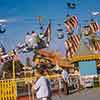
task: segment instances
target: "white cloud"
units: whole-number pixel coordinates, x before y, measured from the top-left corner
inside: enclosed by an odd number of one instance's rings
[[[5,23],[9,21],[5,19],[0,19],[1,24],[2,23]]]

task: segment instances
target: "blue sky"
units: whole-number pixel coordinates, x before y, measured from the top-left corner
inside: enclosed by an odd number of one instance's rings
[[[81,75],[97,75],[96,62],[94,61],[82,61],[84,62],[79,62],[80,70]],[[90,71],[90,69],[91,69],[91,70]]]
[[[16,48],[15,47],[19,41],[23,41],[25,36],[26,32],[30,32],[33,30],[35,30],[38,34],[39,32],[39,26],[36,20],[36,16],[43,16],[43,21],[45,28],[47,24],[49,19],[51,19],[52,23],[52,40],[51,44],[50,49],[59,51],[60,52],[63,54],[65,54],[65,52],[64,39],[66,39],[67,36],[66,33],[65,33],[65,37],[63,40],[58,40],[56,34],[57,36],[56,28],[57,30],[57,24],[60,23],[62,24],[62,28],[64,29],[64,33],[65,31],[65,28],[63,24],[65,18],[68,13],[71,14],[76,15],[78,18],[81,25],[85,24],[85,21],[83,20],[87,20],[94,17],[90,15],[91,10],[93,10],[100,11],[100,0],[0,0],[0,19],[7,19],[8,21],[7,25],[6,23],[7,30],[5,34],[4,35],[0,35],[0,39],[8,49]],[[76,9],[72,10],[67,8],[65,1],[70,2],[74,2],[77,4]],[[99,22],[100,24],[100,16],[96,17],[95,17]],[[26,53],[25,55],[27,55]]]
[[[100,1],[98,0],[9,0],[0,0],[0,10],[1,14],[0,15],[0,19],[7,19],[8,21],[6,28],[7,26],[7,32],[2,37],[9,40],[9,46],[7,41],[7,44],[8,48],[14,48],[15,46],[18,42],[23,40],[26,32],[32,32],[30,31],[35,30],[38,34],[39,32],[39,26],[36,20],[36,16],[43,16],[44,20],[43,19],[44,26],[46,26],[48,22],[49,19],[51,19],[53,28],[52,35],[52,40],[54,40],[58,37],[56,37],[57,32],[56,31],[58,22],[59,23],[61,23],[63,28],[65,29],[63,25],[64,20],[66,16],[67,13],[68,15],[68,12],[77,16],[79,20],[79,23],[83,24],[85,22],[82,20],[87,20],[91,17],[89,13],[90,13],[89,11],[94,9],[100,11],[99,3]],[[74,10],[70,10],[66,5],[65,1],[72,2],[72,1],[77,3],[77,8]],[[65,34],[65,39],[66,37],[66,32]],[[100,19],[98,16],[97,19]],[[64,48],[62,47],[63,48],[62,50],[64,51]],[[13,40],[13,45],[12,43]],[[77,2],[78,1],[80,2]],[[57,48],[57,45],[56,46]]]

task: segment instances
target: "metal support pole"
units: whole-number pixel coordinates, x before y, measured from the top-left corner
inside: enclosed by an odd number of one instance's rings
[[[28,83],[28,92],[29,100],[31,100],[30,88],[30,83]]]
[[[13,67],[13,79],[15,79],[15,61],[13,59],[12,63]]]

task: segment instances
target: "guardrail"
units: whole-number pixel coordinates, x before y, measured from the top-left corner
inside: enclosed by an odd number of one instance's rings
[[[14,80],[0,80],[0,100],[17,100],[16,97],[17,93],[16,92],[16,81]]]
[[[36,78],[34,77],[25,77],[27,78],[22,78],[12,79],[8,79],[0,80],[0,100],[17,100],[17,96],[30,95],[31,95],[31,87]],[[54,75],[50,76],[46,76],[51,79],[55,79],[61,76],[59,75]]]
[[[31,95],[32,95],[31,89],[33,84],[33,85],[36,78],[34,77],[17,78],[18,79],[12,80],[12,79],[9,79],[9,80],[2,80],[0,81],[0,100],[20,100],[20,99],[18,99],[18,97],[20,97],[20,96],[27,96],[28,97],[28,100],[31,100]],[[55,91],[56,90],[59,93],[59,90],[62,90],[65,87],[63,86],[63,81],[61,75],[57,74],[57,75],[51,75],[51,76],[47,76],[50,80],[51,82],[52,91]],[[79,89],[77,81],[78,82],[77,80],[75,80],[72,82],[72,84],[69,84],[70,93],[71,91],[74,91],[72,89],[74,89],[75,91]],[[74,75],[72,75],[73,77],[72,78],[74,78]],[[77,79],[77,77],[75,77]],[[76,90],[75,90],[76,87]],[[76,75],[75,75],[76,76]],[[60,92],[61,93],[61,92]],[[17,98],[16,98],[17,97]],[[26,100],[26,99],[25,100]]]

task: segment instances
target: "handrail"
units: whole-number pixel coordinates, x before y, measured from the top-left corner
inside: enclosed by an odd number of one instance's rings
[[[73,56],[73,57],[69,59],[71,63],[81,61],[94,60],[99,60],[100,58],[100,54],[94,54],[96,55],[92,55],[80,56]]]

